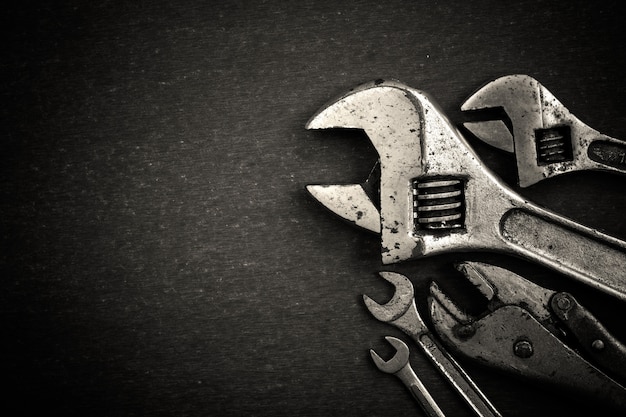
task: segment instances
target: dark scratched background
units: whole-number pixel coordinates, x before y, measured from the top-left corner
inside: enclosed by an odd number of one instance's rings
[[[375,369],[367,350],[374,346],[383,356],[392,355],[382,336],[402,333],[371,318],[360,297],[364,292],[383,302],[392,290],[375,274],[382,269],[406,273],[416,286],[418,306],[423,313],[428,282],[435,280],[474,313],[481,309],[470,287],[452,267],[452,261],[469,258],[497,263],[551,288],[571,291],[624,341],[624,304],[530,263],[494,254],[451,254],[389,267],[381,266],[378,237],[350,227],[327,213],[303,189],[307,183],[360,183],[378,157],[362,133],[306,132],[305,123],[324,102],[365,81],[392,77],[431,94],[454,123],[465,121],[458,108],[465,98],[484,83],[499,76],[522,72],[538,79],[584,122],[610,136],[626,138],[626,64],[624,12],[619,2],[557,1],[315,1],[154,1],[18,2],[3,7],[0,70],[0,268],[1,365],[3,415],[128,416],[234,416],[423,415],[398,380]],[[626,184],[622,176],[588,172],[558,177],[519,191],[529,199],[587,225],[626,240]],[[518,380],[459,358],[504,416],[609,415],[602,404]],[[472,415],[424,358],[415,350],[411,362],[449,417]],[[514,158],[469,138],[478,153],[504,180],[515,187]]]

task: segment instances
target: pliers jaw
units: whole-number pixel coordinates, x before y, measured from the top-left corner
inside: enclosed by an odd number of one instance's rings
[[[504,305],[521,305],[543,324],[552,321],[552,316],[550,308],[550,301],[555,292],[542,287],[522,277],[507,269],[493,265],[479,262],[461,262],[455,266],[476,288],[487,300],[487,309],[491,312]]]
[[[467,280],[471,282],[486,301],[486,310],[476,316],[469,315],[446,294],[439,287],[435,282],[431,283],[429,301],[431,317],[434,325],[444,337],[449,336],[450,342],[458,339],[468,342],[478,329],[486,325],[483,320],[504,307],[511,306],[517,307],[535,320],[538,324],[554,334],[560,336],[564,334],[558,325],[557,318],[552,314],[551,304],[556,292],[537,285],[507,269],[486,263],[465,261],[459,263],[455,266],[464,276]]]

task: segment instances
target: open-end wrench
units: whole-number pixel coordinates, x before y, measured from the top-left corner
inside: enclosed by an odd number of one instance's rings
[[[395,375],[403,382],[410,392],[413,397],[418,403],[429,417],[446,417],[423,383],[418,377],[411,367],[409,360],[409,347],[402,341],[394,337],[388,336],[384,338],[396,349],[396,353],[390,360],[384,361],[374,350],[370,349],[370,354],[374,362],[378,369],[386,373]]]
[[[371,314],[380,321],[391,324],[399,328],[413,339],[439,371],[472,409],[478,417],[501,417],[499,413],[470,377],[456,361],[436,342],[431,333],[417,311],[412,283],[408,278],[401,274],[389,272],[381,272],[380,276],[394,285],[395,289],[394,297],[383,306],[366,295],[363,296],[364,301]]]
[[[626,301],[626,280],[621,273],[626,262],[626,242],[579,224],[529,202],[509,188],[483,164],[459,132],[446,118],[429,97],[419,91],[394,81],[376,81],[356,88],[322,108],[306,125],[310,129],[343,128],[364,129],[379,154],[381,175],[380,184],[380,220],[382,261],[386,264],[448,252],[491,251],[516,255],[548,267]],[[333,206],[329,201],[335,194],[315,197],[332,210]],[[312,194],[330,186],[308,186]],[[350,208],[352,215],[358,216],[359,206],[357,202]],[[376,207],[369,201],[368,208]],[[351,196],[344,196],[347,202]]]
[[[462,111],[492,113],[495,120],[488,120],[464,123],[464,126],[478,138],[502,150],[516,153],[519,186],[524,187],[532,185],[546,178],[573,171],[594,169],[626,173],[626,142],[602,134],[583,123],[577,118],[538,81],[528,75],[510,75],[493,80],[481,88],[468,98],[462,106]],[[501,119],[508,117],[509,126]]]

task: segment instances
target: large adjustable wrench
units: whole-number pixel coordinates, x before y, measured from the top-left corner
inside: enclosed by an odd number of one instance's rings
[[[529,202],[509,188],[483,164],[459,132],[447,119],[428,96],[419,91],[394,81],[375,81],[356,88],[325,106],[307,123],[308,129],[344,128],[364,129],[379,154],[380,170],[380,211],[359,185],[308,186],[308,190],[319,201],[344,218],[354,221],[367,217],[366,228],[376,232],[372,218],[380,223],[382,261],[387,264],[448,252],[491,251],[516,255],[538,263],[626,301],[626,279],[620,273],[626,263],[626,242],[565,218]]]
[[[410,366],[409,357],[409,349],[407,345],[399,339],[389,336],[385,338],[396,350],[396,354],[389,360],[385,362],[374,350],[370,350],[370,354],[376,366],[383,372],[396,375],[405,385],[409,390],[411,394],[429,417],[446,417],[423,383]]]
[[[462,106],[462,110],[488,113],[491,111],[494,116],[493,120],[488,120],[464,123],[465,127],[480,139],[502,150],[515,153],[519,183],[522,188],[536,183],[542,179],[573,171],[594,169],[626,173],[626,141],[616,139],[600,133],[585,124],[569,112],[567,108],[538,81],[527,75],[508,75],[490,82],[481,88],[468,98]],[[510,122],[510,129],[502,118]]]

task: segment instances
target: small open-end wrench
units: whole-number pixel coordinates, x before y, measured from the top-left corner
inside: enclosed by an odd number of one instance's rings
[[[626,279],[621,273],[626,262],[626,242],[579,224],[529,202],[509,188],[482,163],[466,141],[427,95],[395,81],[375,81],[356,88],[323,107],[306,125],[310,129],[345,128],[363,129],[378,151],[380,166],[380,212],[362,190],[350,195],[357,188],[341,189],[336,186],[309,186],[308,190],[325,206],[355,223],[367,208],[370,227],[372,216],[380,221],[382,261],[387,264],[448,252],[491,251],[516,255],[548,267],[626,301]],[[349,204],[339,211],[335,202],[338,198]]]
[[[389,361],[384,361],[374,350],[370,350],[371,357],[378,369],[386,373],[395,375],[403,382],[410,392],[413,397],[418,403],[429,417],[446,417],[423,383],[418,377],[411,367],[409,360],[409,349],[407,345],[399,339],[389,336],[384,338],[396,349],[396,353]]]
[[[413,339],[439,371],[472,409],[478,417],[500,417],[500,414],[461,366],[436,342],[426,325],[418,313],[414,297],[414,290],[411,281],[405,276],[397,273],[387,272],[380,272],[381,277],[394,285],[395,289],[394,296],[383,306],[366,295],[363,298],[367,308],[374,317],[383,322],[391,324],[399,328]]]
[[[464,123],[465,127],[477,137],[487,143],[508,152],[514,152],[516,157],[519,183],[520,187],[527,187],[547,178],[573,171],[594,169],[626,173],[626,142],[602,134],[583,123],[571,113],[562,103],[534,78],[526,75],[509,75],[494,80],[485,85],[468,98],[462,106],[461,110],[493,115],[491,120]]]

